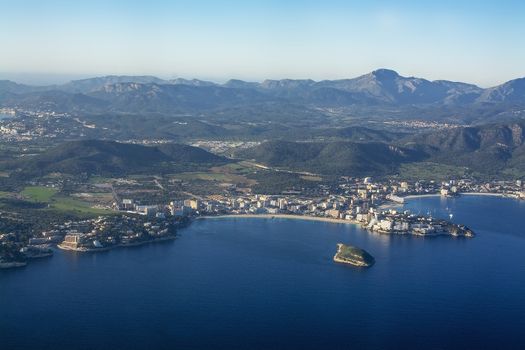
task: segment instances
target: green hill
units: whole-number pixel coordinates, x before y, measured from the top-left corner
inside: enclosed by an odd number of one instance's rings
[[[192,165],[214,165],[227,163],[227,159],[210,153],[200,148],[185,145],[173,144],[166,144],[155,147],[98,140],[88,140],[84,141],[74,141],[65,143],[50,149],[39,155],[18,161],[14,164],[19,170],[21,176],[40,176],[54,172],[66,173],[75,175],[84,173],[90,175],[96,174],[101,175],[121,175],[135,173],[145,173],[155,167],[155,172],[172,171],[179,168],[185,168]]]
[[[399,174],[401,164],[425,170],[431,164],[438,173],[452,167],[461,173],[465,172],[485,177],[503,176],[518,177],[525,177],[525,121],[516,123],[502,123],[479,126],[461,127],[407,137],[399,140],[391,139],[390,144],[382,142],[334,141],[313,142],[270,141],[253,148],[239,152],[238,157],[254,160],[272,167],[329,175],[370,176]],[[353,132],[357,139],[361,137],[370,140],[382,137],[360,130],[348,129],[350,138]]]
[[[418,149],[428,155],[428,160],[433,162],[466,167],[484,174],[496,174],[514,169],[522,172],[525,167],[525,121],[516,123],[502,123],[479,126],[458,128],[427,134],[417,135],[404,140],[401,145]]]
[[[399,165],[403,163],[416,161],[422,158],[422,154],[413,150],[377,142],[362,143],[358,142],[305,142],[271,141],[262,144],[254,148],[239,152],[238,156],[255,160],[270,166],[323,174],[359,176],[390,174],[395,173]]]

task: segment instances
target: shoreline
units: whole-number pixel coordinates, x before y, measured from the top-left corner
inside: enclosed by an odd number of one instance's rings
[[[205,216],[194,217],[194,220],[219,219],[229,219],[233,218],[248,219],[285,219],[300,220],[332,223],[339,224],[346,224],[355,225],[364,230],[367,231],[384,235],[409,235],[419,237],[458,236],[450,232],[444,231],[429,233],[422,233],[411,231],[404,232],[396,231],[391,231],[373,230],[363,225],[362,223],[351,220],[309,216],[305,215],[285,214],[233,214],[231,215]]]
[[[460,193],[460,195],[475,196],[490,196],[497,197],[508,198],[512,199],[515,198],[507,194],[499,193],[478,192],[466,192],[464,193]]]
[[[507,194],[501,193],[479,192],[459,192],[458,197],[465,195],[466,196],[489,196],[507,198],[516,198]],[[441,194],[437,193],[433,194],[422,194],[410,195],[402,197],[402,198],[406,200],[422,198],[437,197],[441,197]],[[454,197],[448,197],[444,196],[444,198],[456,198]],[[401,204],[402,206],[402,203],[398,203]]]
[[[351,220],[329,218],[327,217],[321,217],[307,216],[291,214],[233,214],[231,215],[203,216],[196,217],[195,220],[208,219],[216,219],[239,218],[248,218],[271,219],[288,219],[297,220],[316,221],[333,223],[359,225],[359,224]]]
[[[434,193],[436,194],[422,194],[410,195],[402,197],[400,197],[404,199],[405,200],[411,199],[424,198],[433,197],[437,197],[442,196],[438,193]],[[398,203],[402,205],[404,203]]]
[[[340,257],[340,255],[345,244],[339,243],[337,245],[337,251],[334,256],[333,259],[334,262],[342,264],[350,265],[358,267],[370,267],[374,264],[375,260],[375,258],[373,263],[367,263],[363,258],[363,260],[359,260],[352,258],[344,258]],[[359,248],[355,247],[354,246],[354,250],[356,248],[366,253],[366,252]]]
[[[177,235],[163,237],[141,242],[136,242],[124,244],[119,244],[112,246],[105,247],[99,248],[86,248],[74,249],[62,246],[59,243],[57,246],[58,249],[65,251],[70,251],[86,253],[89,252],[100,252],[109,251],[113,249],[140,246],[152,243],[162,242],[164,241],[173,240],[177,238]]]
[[[16,268],[23,267],[27,266],[27,262],[14,261],[12,262],[0,262],[0,270],[6,269],[4,270]]]

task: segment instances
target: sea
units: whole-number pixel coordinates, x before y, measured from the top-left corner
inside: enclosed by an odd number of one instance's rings
[[[172,241],[93,254],[56,251],[55,257],[33,262],[24,268],[0,271],[0,349],[367,349],[525,349],[525,201],[495,197],[463,196],[455,199],[437,197],[413,199],[400,208],[444,218],[468,225],[477,233],[475,238],[391,236],[367,232],[355,225],[285,219],[249,219],[235,218],[198,220],[179,232],[181,237]],[[339,242],[363,248],[375,257],[376,263],[370,268],[360,268],[334,263],[332,259]]]

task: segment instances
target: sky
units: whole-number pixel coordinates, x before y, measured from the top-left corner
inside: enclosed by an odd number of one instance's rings
[[[432,80],[441,79],[474,83],[484,87],[496,85],[525,75],[525,1],[449,0],[432,1],[326,0],[321,1],[277,0],[214,1],[204,0],[0,0],[0,77],[27,83],[55,83],[77,78],[112,74],[123,75],[154,75],[164,78],[184,77],[224,81],[231,78],[253,80],[292,78],[331,79],[352,78],[379,68],[390,68],[405,76],[417,76]]]

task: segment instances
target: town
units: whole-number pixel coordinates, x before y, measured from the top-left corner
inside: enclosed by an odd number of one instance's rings
[[[178,230],[191,223],[194,219],[226,216],[280,218],[298,218],[356,224],[369,231],[381,234],[397,234],[427,237],[441,235],[473,237],[475,232],[463,225],[453,223],[445,218],[434,218],[431,213],[414,213],[403,209],[403,204],[407,198],[432,195],[446,197],[472,194],[505,196],[525,200],[525,192],[521,181],[498,181],[480,184],[470,180],[463,180],[443,182],[413,182],[389,180],[375,181],[371,177],[361,178],[343,178],[336,188],[330,188],[320,185],[318,189],[307,194],[296,190],[280,195],[255,194],[240,192],[233,187],[218,195],[210,195],[171,201],[167,203],[153,203],[143,199],[121,198],[117,194],[112,203],[112,214],[81,220],[63,222],[41,232],[36,232],[25,242],[12,245],[13,233],[0,234],[2,253],[1,267],[24,266],[29,259],[45,257],[52,255],[52,247],[83,252],[103,251],[117,247],[136,245],[175,238]]]

